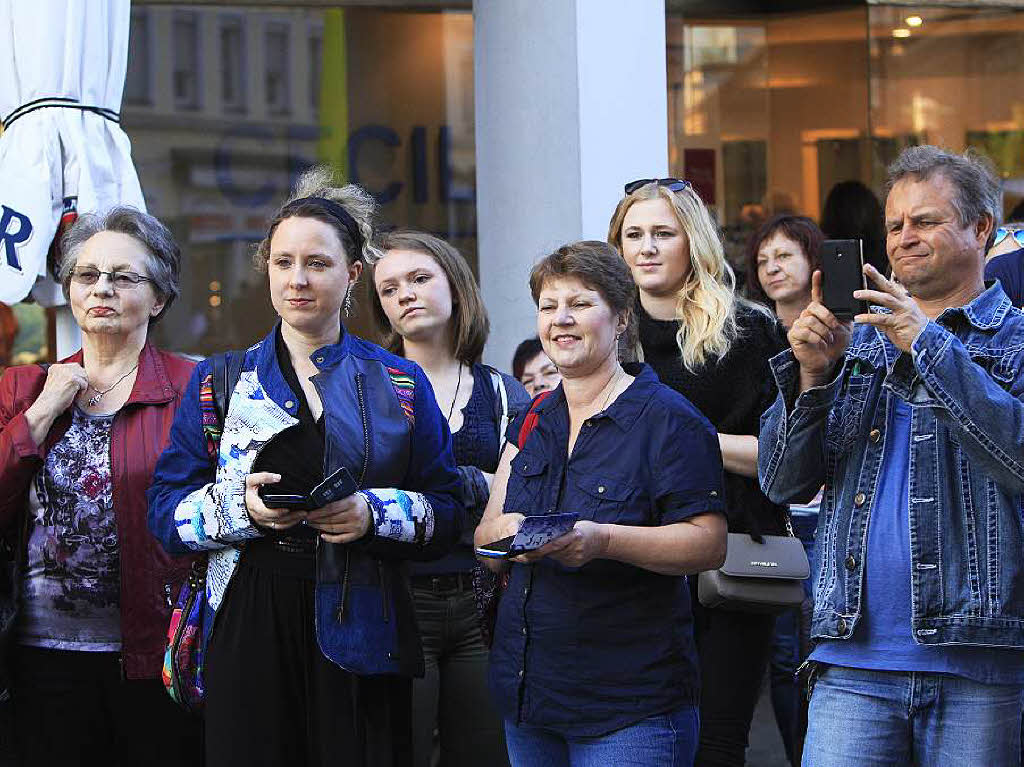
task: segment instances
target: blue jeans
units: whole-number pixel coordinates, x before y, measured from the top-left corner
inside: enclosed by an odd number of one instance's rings
[[[889,767],[893,765],[915,765],[919,767],[944,767],[948,765],[982,765],[994,767],[1019,767],[1022,689],[1016,686],[986,685],[958,676],[912,672],[887,672],[822,665],[811,694],[808,729],[803,754],[803,767]]]
[[[699,728],[699,719],[697,706],[685,706],[671,712],[650,717],[635,724],[598,737],[565,737],[547,730],[527,725],[518,726],[506,720],[505,727],[509,756],[513,767],[649,767],[692,767],[697,748]]]

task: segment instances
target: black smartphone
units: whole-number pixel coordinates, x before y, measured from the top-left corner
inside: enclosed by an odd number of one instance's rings
[[[853,291],[866,288],[863,270],[863,263],[862,241],[858,239],[824,240],[819,252],[822,276],[822,294],[824,306],[839,320],[852,320],[855,315],[868,312],[868,303],[853,297]]]
[[[262,486],[258,491],[259,496],[265,506],[270,509],[294,509],[309,510],[309,497],[303,494],[291,493],[282,493],[266,492]]]
[[[476,548],[476,553],[481,556],[489,558],[505,558],[509,557],[512,544],[515,539],[513,535],[485,545]]]

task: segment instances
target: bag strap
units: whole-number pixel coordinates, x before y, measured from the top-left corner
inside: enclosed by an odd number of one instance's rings
[[[226,418],[231,396],[239,380],[244,359],[244,354],[226,352],[210,356],[212,377],[211,382],[214,398],[214,403],[219,422],[222,427]]]
[[[538,394],[533,401],[525,417],[518,434],[517,443],[517,447],[521,450],[530,435],[538,423],[539,415],[538,408],[552,392],[550,390]]]
[[[506,387],[503,378],[500,373],[492,368],[488,369],[498,398],[499,412],[498,425],[499,423],[499,440],[500,444],[498,455],[501,455],[507,442],[507,431],[510,419],[508,404],[508,397]]]

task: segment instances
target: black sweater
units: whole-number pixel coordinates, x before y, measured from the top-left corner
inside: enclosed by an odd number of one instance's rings
[[[661,381],[684,396],[703,413],[720,433],[758,436],[760,415],[774,402],[777,392],[768,362],[770,358],[787,347],[781,328],[774,318],[741,304],[737,309],[738,336],[724,357],[707,361],[695,374],[684,366],[676,340],[677,322],[652,319],[642,308],[638,308],[639,334],[645,362],[655,370]],[[726,505],[730,532],[749,532],[756,535],[784,533],[783,508],[771,502],[761,491],[757,479],[725,472]]]

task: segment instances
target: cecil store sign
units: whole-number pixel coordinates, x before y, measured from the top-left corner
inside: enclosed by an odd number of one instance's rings
[[[448,126],[442,125],[432,131],[423,125],[413,125],[404,138],[395,130],[383,124],[367,124],[350,132],[342,157],[332,158],[333,164],[345,167],[349,182],[364,186],[382,206],[394,202],[404,193],[409,194],[413,203],[423,205],[474,200],[475,194],[471,181],[458,183],[452,169],[452,136]],[[253,185],[251,174],[253,154],[245,146],[251,146],[254,139],[262,143],[280,140],[280,135],[263,126],[238,126],[227,133],[214,152],[214,171],[218,190],[237,207],[264,207],[277,201],[281,193],[280,184],[275,182],[269,172],[263,184]],[[322,137],[320,128],[306,126],[289,126],[285,129],[284,142],[287,148],[283,157],[290,181],[316,161],[317,145]],[[262,157],[264,166],[273,158]]]

